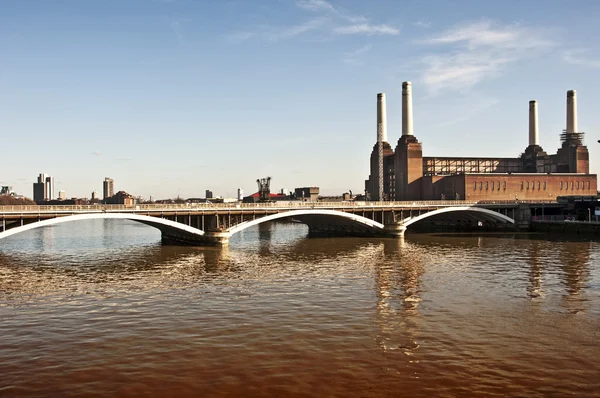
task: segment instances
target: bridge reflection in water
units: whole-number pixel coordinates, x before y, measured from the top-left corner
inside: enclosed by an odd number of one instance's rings
[[[187,206],[145,205],[126,207],[117,205],[95,206],[0,206],[0,239],[35,228],[73,221],[97,219],[125,219],[138,222],[157,228],[161,233],[163,243],[198,245],[226,245],[233,235],[255,225],[282,219],[292,219],[307,225],[310,236],[402,236],[409,227],[427,222],[448,226],[452,225],[462,228],[484,225],[494,228],[512,226],[520,212],[516,203],[483,204],[461,201],[438,201],[434,202],[349,202],[333,203],[289,202],[283,203]]]

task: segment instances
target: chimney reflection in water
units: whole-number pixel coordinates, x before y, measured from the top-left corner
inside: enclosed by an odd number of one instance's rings
[[[418,306],[421,300],[419,296],[420,288],[420,282],[424,269],[418,248],[404,240],[404,236],[397,239],[384,240],[382,244],[380,260],[375,270],[375,279],[377,290],[377,318],[380,329],[378,340],[380,345],[384,351],[400,350],[407,355],[411,355],[413,351],[419,347],[417,340],[419,321]]]

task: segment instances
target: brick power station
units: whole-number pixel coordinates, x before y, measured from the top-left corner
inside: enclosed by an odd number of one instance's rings
[[[537,101],[529,101],[529,145],[518,158],[423,157],[421,144],[413,133],[411,82],[402,82],[402,134],[394,150],[387,141],[386,111],[385,94],[377,94],[377,141],[370,156],[370,176],[365,182],[365,190],[369,200],[471,200],[475,201],[530,200],[553,200],[560,196],[597,196],[597,176],[589,173],[589,152],[583,141],[584,133],[577,131],[577,99],[575,90],[567,91],[567,107],[566,128],[561,134],[561,145],[556,154],[547,154],[539,144]]]

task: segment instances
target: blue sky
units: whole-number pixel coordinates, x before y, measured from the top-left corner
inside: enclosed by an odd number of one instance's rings
[[[401,82],[413,81],[414,133],[423,144],[424,156],[518,156],[528,144],[528,100],[539,100],[540,144],[549,153],[555,153],[565,124],[566,90],[578,90],[579,130],[585,132],[591,160],[591,172],[600,173],[600,125],[600,28],[597,23],[600,1],[521,1],[263,0],[215,1],[185,0],[1,0],[0,9],[0,123],[3,163],[0,185],[12,185],[17,192],[32,197],[32,184],[41,172],[55,176],[57,190],[64,189],[69,197],[89,197],[92,190],[101,191],[104,176],[115,178],[115,189],[146,197],[199,197],[209,188],[217,195],[233,197],[239,186],[247,193],[256,191],[255,179],[271,175],[273,189],[318,185],[323,193],[362,192],[368,173],[368,159],[376,138],[376,93],[387,93],[388,138],[394,147],[401,133]]]

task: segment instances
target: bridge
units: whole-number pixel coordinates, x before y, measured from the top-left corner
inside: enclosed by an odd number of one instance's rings
[[[156,228],[161,231],[162,242],[166,244],[207,245],[226,245],[232,235],[257,224],[282,219],[291,219],[308,225],[309,236],[400,236],[412,226],[427,223],[462,227],[485,226],[489,228],[513,226],[523,212],[519,203],[512,202],[494,203],[483,203],[463,201],[379,202],[308,202],[285,201],[270,203],[235,203],[146,204],[130,206],[118,205],[50,206],[0,206],[0,239],[32,229],[72,221],[96,219],[124,219],[136,221]]]

